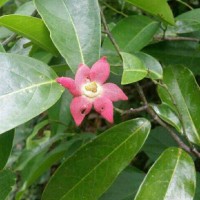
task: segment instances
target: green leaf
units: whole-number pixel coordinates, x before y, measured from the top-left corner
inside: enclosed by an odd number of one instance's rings
[[[157,128],[151,129],[149,136],[146,141],[142,149],[147,154],[150,159],[150,161],[152,161],[154,162],[160,155],[163,151],[170,147],[175,146],[173,147],[178,147],[177,143],[175,142],[169,133],[166,129],[160,126],[155,127]]]
[[[200,174],[198,171],[196,174],[196,180],[197,178],[196,185],[196,191],[195,195],[194,200],[199,200],[200,192]]]
[[[0,7],[1,7],[7,2],[9,1],[7,0],[0,0]]]
[[[169,27],[171,32],[172,29],[173,31],[179,34],[192,32],[200,30],[200,9],[193,9],[193,10],[186,12],[176,17],[176,25],[172,27]]]
[[[55,55],[59,54],[58,53],[57,50],[53,44],[50,38],[49,32],[41,19],[33,17],[20,15],[6,15],[1,17],[0,18],[0,26],[3,26],[29,39],[35,44],[48,51]]]
[[[4,171],[0,171],[0,198],[1,200],[5,200],[9,193],[11,192],[12,188],[12,187],[15,183],[15,174],[8,170],[2,170]]]
[[[11,152],[12,148],[13,141],[14,135],[14,130],[12,130],[8,132],[0,135],[0,170],[2,170],[5,166],[7,162]]]
[[[195,169],[193,161],[191,157],[181,149],[175,148],[169,148],[162,154],[154,164],[149,171],[140,187],[136,196],[134,200],[153,200],[157,199],[162,200],[193,200],[195,189],[196,180],[195,173]]]
[[[4,54],[5,50],[2,44],[0,42],[0,52],[3,52]]]
[[[135,54],[144,64],[148,70],[148,76],[146,76],[152,79],[162,79],[163,75],[163,72],[161,64],[153,57],[149,55],[142,52],[137,52],[139,53],[135,53]]]
[[[177,112],[182,123],[183,129],[189,140],[194,143],[200,145],[200,114],[199,116],[200,110],[199,104],[200,100],[200,94],[199,87],[191,71],[185,67],[181,66],[170,66],[164,69],[164,78],[163,80],[166,85],[171,96],[175,102],[176,106],[175,108]],[[168,99],[169,93],[166,99],[164,95],[162,99],[162,100],[167,103],[170,101]]]
[[[151,106],[154,110],[159,116],[160,118],[169,124],[176,128],[176,129],[179,133],[183,133],[183,132],[182,128],[181,123],[176,113],[165,103],[159,105],[153,104],[151,104]]]
[[[193,73],[200,74],[200,68],[198,67],[200,62],[199,44],[198,42],[190,41],[163,41],[165,42],[161,42],[151,45],[150,45],[143,50],[144,52],[153,56],[156,58],[165,65],[177,64],[181,64],[185,65],[193,71]]]
[[[102,196],[99,200],[132,200],[138,189],[145,175],[145,173],[141,171],[136,168],[131,167],[127,167],[117,178],[110,188]]]
[[[174,25],[174,19],[173,14],[169,6],[166,1],[167,0],[150,0],[152,1],[146,0],[139,0],[141,1],[135,0],[126,0],[126,1],[143,10],[155,16],[168,23],[172,25]]]
[[[139,16],[134,16],[128,17],[122,20],[113,28],[111,32],[116,42],[119,46],[120,50],[125,52],[132,53],[140,50],[144,47],[149,44],[159,27],[159,23],[147,17],[141,15]],[[115,50],[112,43],[111,43],[109,38],[105,38],[103,45],[103,48],[107,50]]]
[[[137,57],[131,54],[123,52],[121,52],[121,54],[123,61],[123,71],[121,84],[128,84],[139,81],[145,77],[146,77],[147,73],[147,69],[146,67],[141,60]]]
[[[45,64],[41,62],[34,59],[18,55],[12,54],[0,53],[0,60],[1,80],[3,84],[0,84],[0,108],[1,112],[0,119],[1,122],[0,127],[0,133],[5,132],[33,118],[46,110],[56,102],[60,97],[63,91],[62,87],[55,82],[56,75],[52,69]]]
[[[43,194],[43,200],[48,200],[52,199],[63,200],[69,199],[72,200],[85,198],[85,200],[98,199],[112,183],[119,173],[124,169],[137,153],[140,149],[147,137],[150,129],[150,123],[145,119],[134,119],[120,124],[106,131],[91,142],[84,146],[60,166],[49,182]]]
[[[91,65],[99,59],[100,49],[100,43],[101,33],[99,9],[98,0],[86,0],[82,1],[76,0],[72,1],[62,0],[53,1],[45,0],[34,0],[38,11],[44,20],[47,26],[51,33],[51,37],[54,43],[62,55],[66,60],[72,71],[75,72],[77,68],[80,63],[84,63],[88,65]]]

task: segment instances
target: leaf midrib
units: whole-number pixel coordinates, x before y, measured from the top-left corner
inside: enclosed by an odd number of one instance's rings
[[[81,49],[81,46],[77,31],[76,30],[76,26],[75,25],[72,17],[66,4],[64,0],[62,0],[63,3],[65,8],[66,8],[68,14],[73,27],[77,41],[80,52],[81,60],[84,65],[85,63],[83,53]]]
[[[18,93],[23,92],[27,90],[34,89],[32,88],[38,87],[44,85],[52,84],[56,82],[55,80],[51,80],[49,81],[40,83],[34,84],[30,86],[17,90],[3,95],[1,97],[0,95],[0,100],[7,97],[7,96],[14,95]]]

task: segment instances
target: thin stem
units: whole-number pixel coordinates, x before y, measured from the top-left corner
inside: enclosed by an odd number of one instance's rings
[[[125,17],[127,17],[129,16],[124,13],[120,11],[119,11],[107,3],[106,2],[102,2],[105,6],[117,13]]]
[[[188,37],[157,37],[159,36],[153,38],[157,41],[192,41],[199,42],[200,40],[200,39],[196,38]]]
[[[17,34],[15,33],[13,33],[10,37],[6,38],[2,43],[3,46],[5,46],[9,44],[9,43],[17,38]]]
[[[105,17],[101,8],[100,12],[102,20],[102,23],[105,30],[104,29],[105,32],[108,36],[116,50],[120,58],[122,59],[120,52],[119,46],[118,45],[115,41],[115,40],[112,35],[111,32],[110,32],[108,27],[107,24]]]
[[[145,111],[147,110],[147,106],[145,106],[147,105],[136,108],[131,108],[128,110],[123,110],[116,108],[114,109],[122,115],[131,114],[136,114],[140,112]]]
[[[166,129],[167,129],[170,134],[180,147],[185,150],[185,151],[198,157],[199,158],[200,158],[200,154],[196,149],[192,149],[183,142],[173,130],[170,126],[169,126],[163,121],[159,118],[159,117],[154,111],[148,104],[147,100],[145,96],[141,86],[137,82],[136,87],[138,92],[142,101],[143,101],[144,105],[148,106],[147,107],[147,111],[155,121]]]
[[[178,2],[183,5],[187,7],[191,10],[193,10],[193,8],[188,4],[187,3],[180,0],[175,0]]]

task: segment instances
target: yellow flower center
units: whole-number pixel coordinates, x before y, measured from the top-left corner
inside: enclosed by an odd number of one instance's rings
[[[96,93],[97,91],[97,86],[96,82],[92,82],[88,84],[85,86],[85,89],[88,91],[92,91],[90,92]]]
[[[98,83],[94,82],[89,82],[85,84],[84,84],[82,88],[82,94],[90,98],[93,98],[98,96],[99,95],[100,95],[102,89],[100,85]]]

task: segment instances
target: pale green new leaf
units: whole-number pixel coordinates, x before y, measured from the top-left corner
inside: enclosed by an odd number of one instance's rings
[[[174,25],[174,19],[173,14],[166,0],[150,0],[152,1],[146,0],[126,0],[126,1],[143,10],[153,15],[170,24]]]
[[[123,60],[123,71],[121,84],[128,84],[139,81],[140,80],[144,78],[147,74],[147,69],[146,67],[140,59],[134,55],[128,53],[122,52],[121,51],[121,55]]]
[[[0,17],[0,26],[3,26],[11,30],[12,31],[17,33],[29,39],[35,44],[39,46],[47,51],[51,52],[52,54],[57,55],[58,53],[57,49],[55,47],[52,42],[50,38],[50,34],[48,30],[41,19],[33,17],[22,15],[7,15]]]

